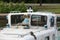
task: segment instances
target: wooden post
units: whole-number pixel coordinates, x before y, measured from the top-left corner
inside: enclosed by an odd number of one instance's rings
[[[42,0],[40,0],[40,6],[42,6]]]

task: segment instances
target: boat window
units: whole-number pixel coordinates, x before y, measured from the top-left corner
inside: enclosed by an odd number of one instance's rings
[[[57,27],[60,27],[60,16],[58,16],[57,19]]]
[[[11,24],[13,25],[17,25],[28,24],[29,22],[29,15],[11,15]]]
[[[0,16],[0,27],[5,27],[8,22],[8,21],[5,16]]]
[[[44,40],[49,40],[49,36],[48,36],[44,38],[46,39]]]
[[[47,24],[47,16],[37,15],[32,15],[31,18],[31,25],[34,26],[43,26]]]
[[[54,25],[54,17],[52,16],[50,20],[50,24],[52,28]]]
[[[0,20],[4,20],[5,19],[6,21],[6,17],[4,16],[0,16]]]

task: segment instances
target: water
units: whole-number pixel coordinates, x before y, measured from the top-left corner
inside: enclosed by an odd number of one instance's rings
[[[57,40],[60,40],[60,36],[58,36]]]
[[[60,40],[60,34],[58,37],[57,35],[57,40]]]
[[[60,32],[59,30],[57,34],[59,34],[57,36],[57,40],[60,40]]]

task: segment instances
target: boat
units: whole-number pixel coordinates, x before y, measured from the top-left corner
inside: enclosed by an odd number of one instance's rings
[[[30,10],[30,11],[22,13],[20,12],[11,12],[7,15],[6,19],[7,17],[8,22],[6,28],[2,28],[4,29],[0,31],[0,40],[56,40],[57,31],[56,22],[56,15],[51,12],[32,12],[32,10]]]

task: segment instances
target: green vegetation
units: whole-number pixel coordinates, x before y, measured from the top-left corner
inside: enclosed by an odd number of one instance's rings
[[[60,4],[58,5],[47,5],[37,6],[33,6],[34,10],[37,11],[46,11],[51,12],[60,13]]]
[[[58,31],[60,31],[60,27],[58,27]]]
[[[0,2],[0,13],[9,13],[11,11],[15,11],[26,12],[26,10],[28,6],[29,5],[25,5],[24,2],[18,3],[11,3],[13,2],[8,3],[4,2]],[[43,6],[35,5],[30,5],[32,6],[34,11],[47,11],[51,12],[60,13],[60,4],[56,4],[58,5],[41,5]]]
[[[19,3],[15,3],[15,4],[11,2],[10,3],[0,2],[0,13],[9,13],[11,11],[18,11],[25,12],[27,8],[26,7],[24,4],[24,2],[17,4]],[[20,4],[20,5],[19,6],[19,4]]]
[[[38,2],[47,3],[59,3],[60,1],[60,0],[0,0],[0,1],[9,2],[15,2],[13,3],[19,2],[19,3],[23,1],[26,3],[40,3]]]

